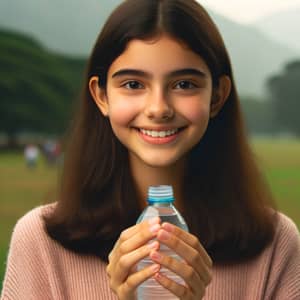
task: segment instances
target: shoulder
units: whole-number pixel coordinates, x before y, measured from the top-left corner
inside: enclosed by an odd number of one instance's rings
[[[278,219],[275,237],[275,241],[274,241],[279,248],[279,250],[283,251],[284,252],[288,250],[291,251],[291,250],[300,251],[300,236],[299,231],[296,225],[289,217],[282,213],[278,213]]]
[[[52,209],[53,205],[47,205],[34,208],[18,220],[14,228],[11,239],[7,258],[6,269],[2,292],[3,299],[9,298],[10,299],[50,299],[48,289],[46,292],[47,282],[47,273],[46,271],[49,264],[46,255],[47,250],[53,243],[44,230],[43,214]],[[41,288],[40,282],[43,282],[44,293],[39,292]]]
[[[22,244],[26,243],[27,245],[31,242],[37,241],[42,242],[47,236],[46,232],[44,229],[44,225],[43,216],[54,208],[55,204],[50,204],[46,205],[40,206],[33,209],[28,212],[18,220],[13,230],[11,244]]]
[[[30,228],[27,228],[33,226],[32,230],[33,229],[37,229],[43,226],[43,216],[49,212],[52,211],[56,204],[57,203],[53,203],[51,204],[43,205],[36,207],[29,211],[18,220],[17,222],[14,230],[27,230]]]
[[[282,213],[278,213],[278,221],[275,236],[270,251],[270,256],[268,280],[267,299],[300,299],[300,235],[296,225],[291,219]]]

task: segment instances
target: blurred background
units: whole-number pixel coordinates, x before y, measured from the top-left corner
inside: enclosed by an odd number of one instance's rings
[[[120,1],[114,0],[54,0],[50,1],[44,0],[0,0],[0,291],[4,272],[9,240],[15,223],[23,214],[35,206],[55,200],[56,189],[63,156],[64,132],[70,120],[80,89],[86,61],[95,40],[107,16]],[[220,29],[232,59],[233,67],[249,134],[259,164],[272,190],[279,208],[294,220],[300,229],[300,38],[300,1],[253,0],[237,1],[205,0],[201,1],[208,10]]]

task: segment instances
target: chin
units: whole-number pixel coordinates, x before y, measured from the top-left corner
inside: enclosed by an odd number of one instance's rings
[[[149,159],[149,158],[144,160],[144,163],[148,166],[154,168],[162,168],[173,167],[177,165],[178,161],[178,159],[174,158],[173,159],[169,157],[168,158],[158,157],[157,158]]]

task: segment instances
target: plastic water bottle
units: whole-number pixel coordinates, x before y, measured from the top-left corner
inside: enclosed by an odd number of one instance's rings
[[[189,230],[183,218],[173,205],[174,199],[172,186],[163,185],[161,186],[157,186],[149,187],[148,192],[148,205],[137,220],[137,223],[159,216],[162,222],[169,222],[187,231]],[[138,300],[149,300],[158,299],[163,300],[177,299],[177,297],[159,284],[154,278],[150,278],[140,285],[137,290]],[[183,285],[184,283],[183,279],[168,269],[162,267],[159,272],[174,281],[175,281]],[[176,253],[166,246],[161,243],[159,251],[180,261],[181,259]],[[148,257],[146,257],[139,262],[137,268],[140,270],[148,266],[153,264],[153,261]]]

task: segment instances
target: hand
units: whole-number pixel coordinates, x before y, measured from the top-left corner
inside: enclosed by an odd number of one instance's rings
[[[163,254],[155,250],[151,251],[150,258],[155,262],[167,268],[181,277],[185,281],[186,285],[184,286],[177,283],[157,272],[154,277],[159,283],[179,298],[183,300],[202,299],[205,293],[206,286],[210,283],[211,279],[210,273],[212,266],[212,261],[198,240],[195,236],[183,230],[178,227],[168,223],[163,223],[157,235],[157,240],[167,246],[178,254],[183,260],[179,261]]]
[[[141,223],[131,227],[122,232],[108,258],[109,262],[106,270],[110,280],[110,287],[118,297],[121,300],[130,300],[135,299],[136,289],[142,282],[151,277],[160,270],[160,264],[154,264],[140,271],[136,271],[136,264],[145,257],[149,256],[150,252],[159,248],[159,244],[156,240],[147,245],[150,240],[156,237],[157,233],[161,227],[160,223],[160,219],[157,217],[150,220],[142,222]]]

